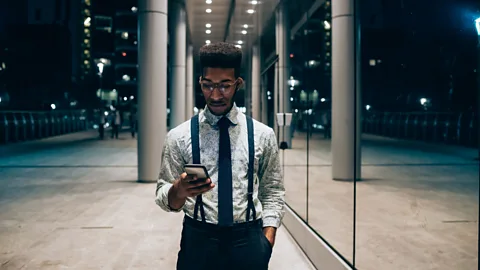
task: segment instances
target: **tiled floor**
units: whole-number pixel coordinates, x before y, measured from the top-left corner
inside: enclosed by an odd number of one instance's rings
[[[85,132],[41,141],[0,147],[0,269],[146,269],[174,269],[179,245],[182,215],[163,212],[154,202],[155,184],[141,184],[136,182],[136,141],[128,138],[128,134],[122,134],[120,140],[97,141],[95,133]],[[272,270],[314,269],[285,229],[280,227],[270,265]]]
[[[479,164],[473,159],[479,155],[476,150],[457,147],[442,146],[400,141],[364,135],[362,151],[362,181],[356,183],[356,265],[357,269],[374,270],[378,269],[399,270],[409,269],[462,270],[477,269]],[[317,134],[309,143],[309,165],[307,170],[306,140],[301,134],[296,134],[292,150],[285,150],[285,181],[287,193],[287,203],[301,216],[306,220],[308,212],[308,223],[327,241],[349,261],[353,259],[354,193],[354,182],[332,181],[331,173],[330,140],[324,140]],[[308,176],[308,208],[307,205],[307,174]]]

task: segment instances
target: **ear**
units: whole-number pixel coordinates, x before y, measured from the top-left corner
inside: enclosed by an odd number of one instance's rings
[[[244,85],[244,81],[243,78],[239,77],[237,80],[237,90],[241,89],[241,87],[242,89]]]

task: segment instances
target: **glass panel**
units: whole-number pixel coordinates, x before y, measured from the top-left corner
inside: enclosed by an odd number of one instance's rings
[[[137,38],[137,34],[135,32],[117,31],[115,35],[115,45],[119,47],[128,47],[130,46],[137,47],[138,42]]]
[[[305,158],[297,158],[297,162],[307,165],[308,181],[308,207],[306,221],[342,258],[353,264],[353,228],[354,184],[352,180],[342,181],[333,180],[332,171],[331,142],[331,131],[332,123],[331,116],[332,100],[331,77],[331,27],[325,27],[325,20],[330,26],[330,5],[323,5],[297,34],[293,44],[292,61],[292,93],[295,114],[297,122],[294,142],[301,141],[306,150]]]
[[[306,135],[299,133],[294,136],[291,149],[280,150],[280,158],[284,174],[284,183],[286,191],[286,202],[302,219],[306,220],[307,209],[306,202],[307,183],[306,142]],[[278,63],[274,62],[264,74],[262,80],[262,94],[263,96],[262,107],[264,103],[266,107],[261,109],[272,113],[264,114],[266,124],[275,129],[279,145],[283,140],[280,136],[279,128],[287,132],[288,127],[277,127],[277,123],[276,116],[273,112],[278,95],[276,88],[278,69],[277,70]]]
[[[307,206],[306,202],[307,198],[307,168],[306,155],[307,151],[306,144],[307,139],[305,133],[297,132],[294,136],[291,149],[284,150],[284,153],[281,153],[282,156],[281,161],[285,160],[284,165],[284,174],[286,194],[286,202],[305,222],[307,218]]]
[[[456,269],[461,270],[478,269],[478,206],[479,174],[477,134],[478,128],[474,113],[478,108],[476,93],[475,70],[478,66],[473,56],[479,53],[476,47],[480,41],[476,35],[472,14],[478,12],[477,8],[462,1],[438,1],[434,9],[420,2],[396,1],[384,1],[375,5],[361,6],[362,22],[362,124],[362,180],[357,182],[356,259],[355,267],[366,270],[381,269],[397,270],[404,269],[434,269],[439,270]],[[457,11],[459,7],[470,15],[462,17]]]
[[[115,52],[117,63],[124,64],[137,64],[138,56],[138,54],[136,50],[120,50]]]
[[[138,17],[130,15],[120,15],[115,17],[115,25],[116,29],[121,30],[132,30],[128,32],[135,32],[137,28],[137,18]]]

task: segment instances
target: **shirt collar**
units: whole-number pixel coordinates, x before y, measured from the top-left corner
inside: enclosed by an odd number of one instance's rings
[[[219,116],[213,114],[209,109],[207,105],[206,105],[204,110],[203,113],[206,120],[209,124],[213,126],[217,125],[218,121],[223,117],[223,115]],[[237,117],[239,112],[238,108],[235,103],[234,103],[232,107],[229,112],[225,115],[232,123],[233,125],[237,125],[238,121]]]

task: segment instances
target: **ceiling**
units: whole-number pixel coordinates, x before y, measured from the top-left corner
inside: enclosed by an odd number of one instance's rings
[[[207,40],[214,42],[227,41],[242,46],[243,51],[248,54],[252,44],[256,42],[267,21],[274,15],[273,13],[280,0],[257,0],[259,1],[246,0],[186,0],[186,5],[190,34],[191,40],[193,44],[194,52],[198,52],[201,46],[205,45]],[[249,9],[254,10],[253,14],[248,12]],[[206,12],[207,9],[211,9],[211,13]],[[212,32],[207,34],[207,29]],[[210,24],[210,28],[207,28],[207,24]]]

